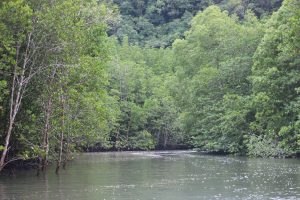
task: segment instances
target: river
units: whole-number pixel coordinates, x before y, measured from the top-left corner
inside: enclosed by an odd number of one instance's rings
[[[0,176],[0,200],[20,200],[100,200],[163,200],[232,199],[300,199],[300,159],[260,159],[226,156],[211,156],[189,151],[168,151],[166,152],[121,152],[99,153],[87,153],[77,156],[75,160],[70,163],[67,170],[62,170],[58,176],[51,167],[46,173],[36,176],[35,170],[19,171],[13,176]]]

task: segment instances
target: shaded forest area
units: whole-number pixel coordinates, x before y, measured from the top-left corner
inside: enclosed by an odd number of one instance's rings
[[[80,0],[55,0],[51,1],[35,0],[5,0],[0,3],[0,110],[1,153],[0,171],[7,166],[13,166],[21,160],[38,160],[38,167],[42,170],[51,162],[56,163],[57,173],[72,157],[72,153],[78,151],[119,150],[144,150],[189,147],[201,150],[264,157],[284,157],[296,155],[300,149],[300,2],[296,0],[277,1],[253,0],[244,1],[238,0],[147,0],[108,1]]]

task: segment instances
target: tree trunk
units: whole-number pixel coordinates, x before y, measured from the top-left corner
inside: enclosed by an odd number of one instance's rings
[[[52,112],[52,103],[51,91],[48,91],[48,100],[45,107],[45,123],[43,133],[43,141],[42,146],[44,153],[45,154],[40,157],[42,157],[41,161],[40,165],[41,164],[40,168],[41,168],[43,172],[46,168],[48,164],[49,146],[49,138],[50,124],[50,120]],[[56,68],[54,68],[50,77],[50,79],[48,83],[51,88],[56,72]]]
[[[64,132],[65,124],[65,106],[64,97],[62,94],[62,98],[61,96],[63,110],[62,113],[62,124],[61,131],[60,140],[59,153],[57,163],[56,170],[56,174],[58,174],[61,164],[62,160],[63,148]]]
[[[129,135],[131,124],[131,119],[132,115],[131,114],[131,109],[129,112],[129,120],[127,129],[126,136],[127,149],[129,150]]]
[[[168,135],[167,131],[164,131],[164,139],[163,148],[166,149],[167,147]]]
[[[10,139],[15,121],[16,116],[18,112],[21,102],[23,94],[22,89],[22,84],[20,84],[17,92],[16,99],[13,97],[15,96],[14,94],[15,86],[13,85],[11,97],[10,108],[10,114],[8,128],[6,132],[6,135],[4,147],[0,161],[0,172],[2,171],[5,165],[5,160],[8,152]],[[21,81],[23,80],[21,77]]]
[[[62,160],[63,149],[63,145],[64,133],[62,129],[61,133],[60,144],[59,150],[59,154],[57,162],[56,170],[56,174],[58,174],[61,164]]]
[[[68,127],[67,133],[66,144],[66,148],[64,160],[63,165],[63,169],[66,169],[66,166],[69,159],[70,161],[70,144],[69,146],[70,140],[70,130],[69,123],[67,123]]]
[[[31,40],[32,32],[30,32],[27,36],[27,42],[25,51],[23,55],[19,56],[21,46],[19,45],[21,44],[16,43],[16,57],[15,64],[13,67],[13,74],[11,90],[9,105],[10,109],[9,114],[9,120],[8,127],[6,133],[5,142],[0,161],[0,172],[1,172],[6,164],[5,159],[6,159],[9,148],[10,139],[12,134],[13,127],[15,122],[16,116],[19,110],[26,87],[28,83],[32,77],[33,73],[31,68],[28,66],[28,62],[30,57],[29,53],[30,49]],[[18,68],[19,58],[23,58],[22,66],[19,72]],[[24,73],[28,70],[29,70],[29,74]]]
[[[120,131],[120,127],[118,127],[118,129],[116,133],[115,147],[119,152],[119,137]]]
[[[8,128],[5,140],[5,143],[1,158],[0,163],[0,172],[2,171],[5,165],[5,160],[8,150],[9,143],[10,139],[13,126],[13,124],[10,120],[9,124],[9,128]]]
[[[49,137],[50,123],[50,119],[52,108],[52,100],[50,97],[49,99],[46,106],[45,126],[44,128],[43,135],[43,147],[44,155],[42,156],[41,167],[42,171],[44,171],[45,170],[47,165],[48,165],[48,161],[49,147]]]
[[[15,120],[16,115],[21,102],[21,97],[20,99],[23,84],[24,76],[21,76],[21,80],[19,83],[19,84],[17,94],[15,98],[15,91],[17,88],[16,83],[18,83],[16,80],[17,80],[17,60],[16,63],[14,66],[14,68],[11,92],[10,97],[10,106],[9,119],[8,128],[6,132],[6,135],[4,147],[1,157],[0,162],[0,172],[2,171],[5,165],[5,161],[7,154],[9,146],[10,139],[13,127]],[[17,48],[17,53],[16,55],[18,61],[19,48],[20,48],[17,44],[16,50]],[[23,66],[22,75],[24,75],[24,68]]]

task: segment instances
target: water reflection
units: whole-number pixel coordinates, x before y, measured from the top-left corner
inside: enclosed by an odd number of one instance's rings
[[[1,199],[9,199],[8,195],[6,194],[6,190],[7,190],[6,186],[0,182],[0,195]]]
[[[34,171],[17,172],[16,177],[0,177],[0,199],[30,199],[61,200],[70,199],[74,200],[81,199],[117,199],[122,200],[145,199],[181,200],[208,199],[300,199],[300,161],[296,159],[251,159],[235,157],[209,156],[193,152],[179,151],[169,152],[139,152],[105,153],[84,154],[79,156],[70,165],[68,170],[62,172],[57,176],[51,167],[47,173],[37,177]]]

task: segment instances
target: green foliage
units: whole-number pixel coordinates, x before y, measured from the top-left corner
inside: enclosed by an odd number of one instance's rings
[[[124,38],[123,46],[115,45],[115,57],[112,61],[110,69],[111,79],[111,94],[117,95],[119,99],[119,118],[115,128],[111,135],[111,137],[116,149],[141,149],[140,144],[131,142],[133,138],[140,137],[139,135],[147,132],[151,134],[151,138],[155,138],[155,145],[159,148],[165,147],[174,143],[179,143],[183,141],[178,138],[179,133],[176,127],[176,119],[179,111],[175,107],[173,98],[168,90],[169,86],[173,82],[172,61],[172,52],[168,49],[161,49],[141,48],[137,46],[128,45],[127,38]]]
[[[162,47],[171,46],[174,40],[184,37],[184,32],[190,28],[190,20],[199,12],[214,4],[220,6],[222,10],[226,10],[231,14],[236,14],[240,19],[244,19],[248,10],[252,10],[256,15],[258,17],[262,17],[270,15],[272,12],[280,7],[282,0],[273,0],[269,1],[263,0],[250,0],[246,1],[238,0],[164,0],[149,0],[145,1],[137,0],[113,0],[113,2],[119,6],[122,19],[118,26],[110,33],[117,36],[121,41],[125,35],[128,35],[130,44],[155,47]]]
[[[168,49],[163,49],[141,48],[137,46],[129,45],[126,37],[121,47],[115,40],[114,52],[115,56],[111,63],[110,70],[111,80],[110,87],[111,95],[116,95],[118,99],[119,112],[118,120],[111,134],[111,139],[116,149],[129,149],[133,148],[132,143],[132,138],[138,137],[146,131],[151,134],[151,137],[155,139],[156,148],[166,148],[171,145],[182,143],[182,134],[178,131],[177,118],[179,110],[175,105],[175,101],[170,93],[170,87],[173,83],[174,75],[173,68],[172,52]]]
[[[152,136],[148,131],[145,130],[137,133],[138,135],[130,138],[130,147],[131,149],[144,150],[153,150],[155,148],[155,144],[154,140]]]
[[[32,30],[32,23],[31,19],[33,16],[33,12],[31,8],[27,5],[25,1],[21,0],[17,0],[13,1],[5,1],[0,3],[0,67],[0,121],[1,119],[0,127],[1,133],[4,128],[5,124],[5,115],[8,110],[6,106],[6,103],[9,97],[10,85],[11,80],[11,76],[10,76],[12,72],[11,67],[17,64],[16,55],[16,45],[22,46],[25,42],[27,33]]]
[[[251,124],[252,130],[261,134],[266,135],[277,141],[284,150],[288,152],[292,150],[299,151],[298,137],[299,139],[299,129],[297,128],[299,123],[299,110],[297,107],[299,104],[299,94],[298,89],[300,85],[299,52],[299,25],[300,13],[299,11],[300,5],[299,1],[287,0],[283,4],[279,11],[273,14],[267,25],[267,29],[262,41],[258,47],[254,57],[254,64],[252,70],[253,75],[251,77],[253,88],[252,88],[256,121]]]
[[[231,13],[234,13],[241,17],[243,17],[247,10],[251,10],[259,17],[264,17],[267,15],[271,14],[271,13],[279,8],[282,2],[282,0],[266,0],[268,1],[262,0],[251,0],[247,1],[239,0],[225,0],[227,1],[222,1],[220,4],[221,7],[227,10]]]
[[[252,156],[286,156],[299,152],[299,82],[299,2],[289,0],[284,2],[282,7],[270,18],[266,25],[262,25],[254,15],[250,12],[243,16],[244,20],[240,22],[234,17],[214,6],[208,8],[194,17],[191,28],[185,35],[185,39],[175,41],[173,45],[176,60],[178,81],[176,98],[178,105],[185,110],[181,118],[185,134],[190,136],[189,142],[196,147],[207,150],[221,150],[226,152],[248,154]],[[263,147],[270,144],[270,147]]]
[[[17,75],[21,74],[23,68],[29,66],[25,74],[29,78],[24,80],[18,79],[18,83],[27,85],[25,92],[21,91],[22,104],[17,114],[17,119],[13,131],[10,148],[13,149],[8,156],[7,160],[19,155],[25,159],[39,157],[57,159],[61,143],[65,159],[67,159],[69,153],[76,148],[101,143],[102,148],[109,148],[108,134],[110,130],[109,124],[114,122],[115,115],[112,107],[105,106],[114,100],[107,93],[106,86],[108,85],[107,64],[109,57],[109,41],[106,33],[107,21],[111,16],[105,17],[109,12],[109,8],[95,1],[82,2],[77,0],[55,1],[50,3],[46,1],[27,1],[13,0],[0,3],[0,39],[0,72],[1,80],[0,88],[1,92],[0,101],[1,133],[6,133],[7,123],[9,119],[9,96],[13,83],[13,67],[16,66]],[[45,149],[45,132],[47,132],[49,142],[49,146]],[[34,71],[38,65],[40,70]],[[4,134],[0,137],[5,138]]]
[[[285,157],[287,154],[281,148],[276,145],[272,139],[266,136],[260,136],[250,135],[247,144],[247,148],[248,150],[247,155],[248,155],[252,157],[261,157],[265,158],[270,157]]]
[[[176,99],[182,109],[183,108],[185,113],[182,119],[186,133],[191,136],[191,144],[196,147],[208,150],[220,150],[233,153],[240,153],[244,151],[243,135],[248,134],[249,129],[248,125],[251,114],[251,110],[247,105],[249,101],[248,95],[250,94],[251,89],[248,77],[251,73],[252,57],[263,33],[262,26],[255,16],[250,12],[248,12],[243,23],[239,22],[236,17],[228,15],[227,11],[222,11],[216,6],[211,6],[203,12],[196,15],[192,21],[192,27],[186,34],[186,38],[182,40],[176,40],[173,46],[176,57],[178,84]]]

